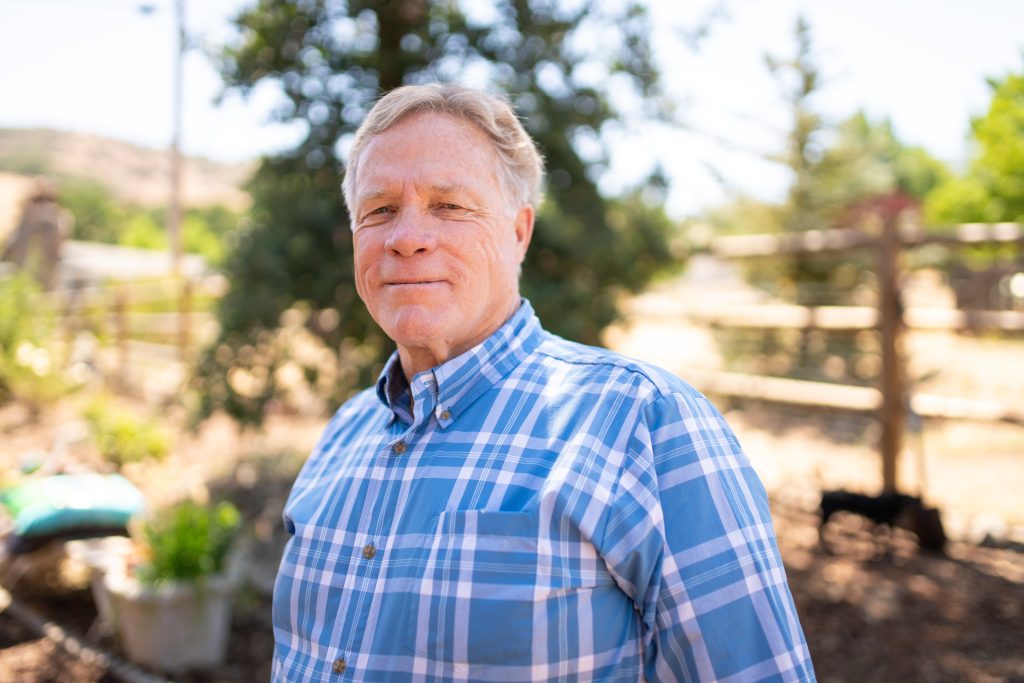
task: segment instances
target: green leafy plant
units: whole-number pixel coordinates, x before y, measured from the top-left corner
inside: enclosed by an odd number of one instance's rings
[[[93,439],[106,459],[119,467],[130,462],[137,462],[148,458],[161,459],[166,456],[170,445],[170,436],[157,422],[139,417],[127,411],[116,408],[106,399],[97,399],[88,405],[84,412],[84,416],[88,425]]]
[[[54,324],[52,313],[40,298],[39,287],[29,274],[17,273],[12,276],[0,277],[0,402],[13,399],[25,403],[35,417],[43,406],[59,398],[68,389],[61,376],[56,354],[51,343]]]
[[[147,561],[136,569],[136,575],[142,582],[151,585],[175,581],[194,581],[203,577],[222,573],[233,542],[240,529],[241,517],[237,508],[229,502],[222,502],[214,506],[199,505],[189,500],[163,511],[150,520],[142,524],[139,533]]]

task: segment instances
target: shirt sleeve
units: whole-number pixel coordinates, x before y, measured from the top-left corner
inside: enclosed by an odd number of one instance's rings
[[[601,547],[603,556],[621,589],[631,598],[642,620],[645,676],[649,681],[815,681],[815,677],[775,539],[766,493],[729,427],[714,407],[700,394],[679,392],[661,396],[648,405],[630,441],[629,451],[613,493]]]

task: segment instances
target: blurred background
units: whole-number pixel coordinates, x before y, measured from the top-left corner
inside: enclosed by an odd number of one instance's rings
[[[375,379],[392,346],[368,317],[352,285],[350,235],[339,185],[353,133],[380,93],[404,83],[457,81],[507,94],[548,161],[546,192],[522,285],[548,330],[663,365],[707,393],[732,424],[769,491],[784,560],[821,681],[1024,681],[1024,409],[1024,5],[993,0],[944,2],[650,1],[400,0],[389,2],[206,0],[8,0],[0,6],[0,511],[0,681],[96,681],[169,676],[188,681],[266,680],[272,645],[268,599],[284,539],[279,517],[292,480],[335,407]],[[235,582],[222,650],[207,662],[147,658],[121,635],[106,610],[112,534],[131,534],[128,564],[155,568],[168,556],[167,581],[232,570]],[[865,495],[844,510],[821,525],[822,493],[840,489]],[[48,483],[93,474],[74,487],[76,503]],[[178,538],[209,540],[188,557]]]

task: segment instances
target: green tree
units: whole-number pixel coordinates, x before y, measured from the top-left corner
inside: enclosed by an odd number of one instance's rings
[[[873,121],[863,112],[857,112],[837,125],[828,123],[817,110],[816,101],[824,84],[810,25],[801,16],[795,24],[795,52],[789,57],[766,56],[766,64],[778,83],[789,110],[790,123],[782,151],[767,157],[785,166],[793,177],[785,200],[779,205],[760,206],[746,197],[712,214],[712,219],[731,233],[738,231],[737,221],[746,221],[745,231],[776,232],[801,232],[814,229],[825,229],[862,220],[865,212],[875,208],[879,198],[890,198],[899,206],[914,206],[950,176],[946,167],[922,148],[901,143],[889,120]],[[869,254],[866,260],[849,255],[803,254],[769,263],[757,262],[747,271],[752,280],[784,299],[807,305],[849,303],[851,289],[863,285],[873,267]],[[860,273],[856,278],[847,277],[838,266],[849,259]]]
[[[125,208],[112,194],[106,186],[95,180],[80,178],[67,178],[61,184],[59,202],[71,212],[75,220],[72,239],[111,243],[117,243],[120,229],[125,221]]]
[[[992,99],[986,114],[972,121],[971,131],[976,152],[965,175],[946,180],[929,195],[925,204],[925,215],[929,223],[937,224],[975,222],[1024,221],[1024,73],[1008,75],[1001,80],[989,79],[989,85],[992,90]]]
[[[91,179],[68,177],[61,184],[60,203],[71,212],[75,219],[72,239],[101,242],[146,249],[167,249],[166,210],[162,208],[149,208],[118,200],[105,185]],[[241,218],[237,212],[220,205],[203,207],[191,207],[186,210],[182,223],[182,245],[185,252],[202,255],[212,266],[218,266],[224,261],[228,247],[233,239]]]
[[[159,250],[168,248],[168,241],[166,231],[152,214],[140,212],[129,218],[117,236],[118,243],[122,245],[137,248]]]
[[[946,226],[971,222],[1024,222],[1024,73],[1010,74],[1001,80],[989,79],[992,97],[987,113],[973,120],[971,125],[974,153],[966,173],[943,181],[926,199],[924,212],[927,223],[941,230]],[[940,256],[938,262],[953,285],[960,306],[970,308],[987,308],[1003,306],[1007,302],[1005,288],[1010,278],[1024,267],[1024,253],[1017,244],[981,245],[967,249],[950,250]]]
[[[902,144],[888,120],[874,121],[859,111],[837,125],[826,122],[815,105],[824,84],[810,25],[801,17],[794,28],[795,48],[791,57],[766,56],[766,64],[779,85],[789,111],[789,126],[782,152],[768,157],[789,169],[793,178],[785,200],[778,205],[742,198],[709,214],[709,221],[723,232],[772,232],[793,233],[855,224],[880,207],[913,207],[949,175],[945,166],[922,148]],[[767,330],[762,333],[723,331],[719,338],[736,369],[809,378],[868,382],[873,372],[872,345],[848,335]],[[865,303],[874,288],[875,255],[866,252],[804,254],[756,259],[744,264],[747,280],[782,300],[810,306]]]
[[[834,208],[827,217],[830,223],[842,219],[843,215],[858,204],[876,197],[898,194],[920,202],[937,186],[950,176],[946,166],[921,147],[904,145],[898,138],[889,119],[873,121],[863,112],[858,112],[838,125],[835,141],[826,148],[818,174],[818,185],[822,194],[828,197],[827,203]]]
[[[253,181],[252,228],[241,235],[225,266],[232,286],[220,307],[221,338],[202,359],[196,377],[201,416],[220,406],[241,420],[259,421],[267,402],[284,391],[279,370],[297,362],[292,353],[273,341],[290,320],[302,319],[304,327],[337,355],[327,403],[334,404],[373,379],[392,345],[369,318],[354,291],[348,218],[338,188],[350,138],[380,93],[408,83],[473,79],[506,92],[546,157],[549,183],[523,273],[523,288],[548,328],[576,339],[597,343],[601,330],[615,318],[618,293],[637,289],[670,260],[667,244],[668,222],[660,211],[603,197],[595,184],[607,163],[601,132],[621,118],[608,96],[644,98],[650,114],[659,113],[658,81],[649,50],[647,16],[637,3],[612,11],[586,1],[567,9],[559,3],[499,0],[484,8],[489,16],[470,15],[452,1],[400,0],[391,3],[263,0],[236,19],[242,38],[225,52],[222,69],[228,88],[247,93],[263,82],[278,83],[285,97],[277,118],[305,123],[307,134],[295,150],[264,160]],[[299,363],[307,382],[322,381],[323,363]]]
[[[821,87],[821,73],[817,62],[809,23],[802,16],[797,19],[795,29],[796,49],[794,55],[787,58],[770,55],[765,55],[765,63],[779,85],[790,112],[791,120],[785,146],[781,154],[769,156],[789,168],[793,176],[785,204],[780,215],[780,229],[787,231],[800,231],[818,228],[827,220],[831,207],[828,194],[821,191],[820,184],[823,156],[822,135],[825,128],[822,117],[815,111],[814,100]]]
[[[766,157],[790,170],[792,179],[784,202],[766,211],[755,211],[751,201],[739,203],[731,212],[718,212],[718,218],[758,216],[771,222],[747,226],[749,232],[798,232],[829,227],[842,206],[845,170],[850,166],[842,153],[826,153],[826,143],[832,130],[817,111],[816,104],[823,82],[810,24],[802,16],[797,19],[794,29],[795,50],[790,56],[765,55],[766,66],[777,83],[789,113],[789,126],[781,151]],[[798,255],[785,259],[759,260],[746,264],[745,271],[750,281],[783,299],[806,305],[818,304],[836,265],[820,255]]]

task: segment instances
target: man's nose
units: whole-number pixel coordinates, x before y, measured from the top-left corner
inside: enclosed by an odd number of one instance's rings
[[[387,238],[385,245],[388,250],[396,255],[409,256],[419,253],[428,253],[436,247],[436,235],[429,217],[423,215],[414,208],[406,207],[401,209],[393,224],[391,231]]]

